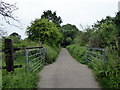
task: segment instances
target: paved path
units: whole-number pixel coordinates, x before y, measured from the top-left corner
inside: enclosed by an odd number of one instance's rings
[[[64,48],[63,48],[60,53],[58,58],[57,59],[55,63],[49,65],[44,67],[44,68],[40,73],[40,82],[38,83],[38,87],[43,88],[99,88],[98,84],[95,80],[91,71],[87,66],[79,63],[71,57],[67,50]]]

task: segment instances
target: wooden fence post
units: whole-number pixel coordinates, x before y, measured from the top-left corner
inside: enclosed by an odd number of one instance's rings
[[[14,71],[14,59],[13,52],[14,52],[13,48],[12,39],[5,39],[5,55],[6,65],[6,69],[8,72],[13,71]]]

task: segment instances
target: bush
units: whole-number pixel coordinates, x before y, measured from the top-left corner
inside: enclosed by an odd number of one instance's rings
[[[38,71],[33,73],[32,71],[32,73],[30,72],[26,73],[18,70],[17,69],[13,72],[9,72],[9,73],[5,71],[1,72],[3,73],[2,79],[3,77],[2,82],[3,89],[4,88],[36,88],[37,87],[37,83],[39,79],[39,76],[37,75],[38,73]]]
[[[71,37],[67,37],[66,40],[66,44],[69,45],[72,43],[72,38]]]
[[[85,53],[86,47],[82,46],[80,48],[80,45],[79,45],[74,44],[70,45],[66,47],[72,56],[78,60],[76,61],[78,61],[83,64],[87,63],[86,62],[86,58]]]
[[[61,49],[62,48],[56,48],[58,47],[54,48],[47,45],[43,45],[43,47],[47,48],[48,53],[47,57],[48,55],[47,59],[47,63],[50,64],[54,62],[58,56],[59,52]]]
[[[73,44],[68,46],[67,47],[67,48],[71,55],[75,58],[81,63],[87,63],[87,65],[91,68],[92,68],[93,71],[96,77],[96,78],[100,84],[101,87],[104,88],[120,88],[120,77],[119,79],[120,74],[119,69],[120,71],[120,58],[118,56],[117,51],[109,48],[107,51],[106,56],[106,60],[104,64],[99,60],[95,60],[97,59],[93,58],[95,66],[94,68],[93,65],[89,63],[86,62],[85,51],[85,47]]]
[[[107,52],[106,63],[104,64],[100,64],[102,65],[98,68],[94,69],[94,72],[96,76],[98,81],[99,81],[101,86],[104,88],[120,88],[120,77],[119,79],[120,74],[119,69],[120,71],[120,65],[119,60],[120,60],[117,54],[117,51],[115,50],[110,51],[112,50],[108,50]]]
[[[59,30],[55,24],[56,23],[50,22],[46,19],[44,18],[42,19],[37,19],[31,23],[31,24],[27,29],[26,34],[27,34],[29,39],[33,41],[40,41],[45,44],[52,46],[54,46],[52,45],[58,43],[58,42],[61,38],[62,36],[60,32],[59,31]]]

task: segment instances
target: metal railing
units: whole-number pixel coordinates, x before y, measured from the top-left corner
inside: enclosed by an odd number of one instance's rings
[[[102,63],[104,64],[106,60],[105,61],[106,57],[106,50],[104,49],[99,48],[95,48],[87,47],[86,50],[86,59],[88,63],[92,64],[93,67],[96,67],[96,62],[97,64]],[[99,62],[100,63],[98,63],[98,62]]]
[[[46,63],[47,57],[47,49],[46,49],[41,46],[37,47],[33,47],[19,48],[14,48],[13,44],[12,39],[5,39],[5,45],[4,43],[5,48],[3,50],[2,49],[0,54],[4,53],[4,66],[1,65],[0,68],[0,70],[5,69],[9,72],[14,71],[15,68],[20,68],[26,66],[21,62],[24,61],[24,63],[26,58],[26,64],[27,62],[26,67],[26,71],[31,70],[36,71],[38,67],[39,68],[41,66],[42,66],[44,60]],[[23,64],[21,65],[15,65],[16,63],[17,61],[17,64]],[[39,62],[40,61],[42,62]]]
[[[43,48],[38,48],[40,49],[34,49],[32,50],[26,49],[26,72],[32,72],[33,71],[34,72],[35,71],[43,65],[45,61],[47,53],[47,49]]]

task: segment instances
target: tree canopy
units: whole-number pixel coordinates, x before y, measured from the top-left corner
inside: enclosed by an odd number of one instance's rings
[[[102,21],[96,21],[98,22],[94,24],[92,29],[93,29],[94,32],[93,33],[91,37],[90,37],[92,45],[94,44],[94,46],[104,48],[111,45],[114,46],[116,46],[116,37],[117,33],[114,22],[114,18],[109,16],[105,17],[107,18],[100,20]]]
[[[49,44],[53,46],[54,44],[58,44],[58,41],[59,43],[62,36],[55,24],[52,22],[50,22],[46,19],[36,19],[36,20],[32,22],[30,26],[28,27],[26,32],[28,36],[29,39],[35,41],[40,41],[45,44]]]
[[[60,30],[60,31],[62,34],[64,38],[62,45],[65,46],[71,44],[76,35],[78,31],[77,27],[75,25],[67,24],[65,25],[63,25]],[[69,42],[68,43],[68,41],[69,41]]]
[[[8,36],[13,36],[19,39],[21,39],[21,35],[17,34],[19,33],[14,32]]]
[[[59,27],[62,22],[62,20],[60,16],[57,16],[56,12],[52,12],[51,10],[47,10],[46,12],[45,10],[41,16],[41,18],[49,19],[47,20],[54,23]]]
[[[119,11],[116,16],[115,18],[115,22],[117,30],[117,34],[118,44],[118,53],[120,58],[120,11]]]

